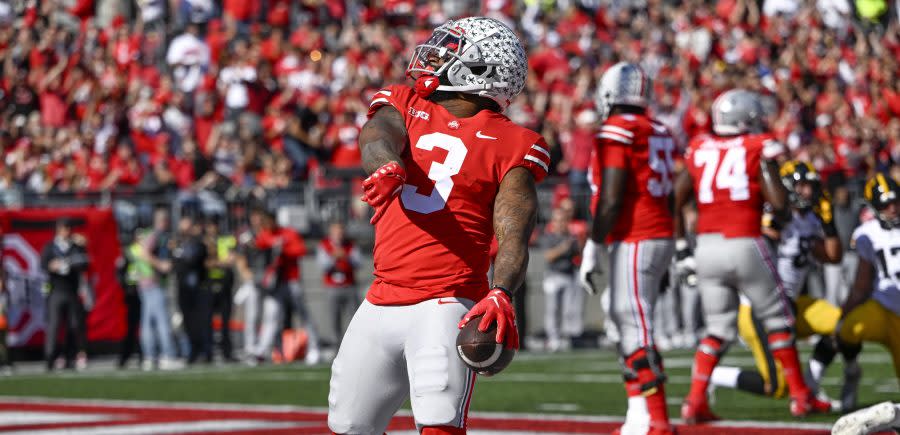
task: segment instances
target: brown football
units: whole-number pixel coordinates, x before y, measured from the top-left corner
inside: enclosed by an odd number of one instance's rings
[[[504,345],[495,342],[496,330],[496,323],[492,324],[486,332],[479,332],[478,327],[481,316],[472,318],[459,332],[456,341],[458,355],[467,366],[480,375],[491,376],[503,370],[509,365],[516,353],[515,349],[509,348]]]

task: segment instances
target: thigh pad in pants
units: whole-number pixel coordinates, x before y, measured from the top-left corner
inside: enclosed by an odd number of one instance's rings
[[[624,355],[628,355],[641,348],[650,348],[654,346],[652,321],[655,302],[660,290],[661,280],[668,267],[674,252],[674,243],[668,239],[652,239],[635,242],[621,242],[612,244],[609,249],[610,265],[610,313],[620,335],[620,348]]]
[[[452,298],[442,298],[440,303],[435,299],[408,306],[377,306],[364,301],[349,325],[333,365],[329,397],[329,427],[337,433],[368,434],[381,434],[403,401],[410,399],[417,426],[446,426],[463,427],[474,384],[475,376],[462,362],[456,353],[455,346],[458,322],[474,303],[460,298],[457,303],[446,303]]]

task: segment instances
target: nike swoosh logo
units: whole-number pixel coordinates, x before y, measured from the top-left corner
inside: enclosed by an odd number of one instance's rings
[[[462,303],[456,300],[449,300],[439,299],[438,302],[439,305],[443,304],[447,304]]]
[[[495,137],[484,135],[480,130],[476,132],[476,137],[481,139],[485,139],[496,140],[497,138]]]
[[[495,304],[499,309],[500,307],[500,305],[496,296],[490,296],[490,298]]]

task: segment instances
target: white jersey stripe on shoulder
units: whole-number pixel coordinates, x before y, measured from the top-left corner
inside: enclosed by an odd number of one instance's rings
[[[634,138],[634,133],[626,129],[617,126],[609,125],[603,125],[601,128],[602,131],[607,131],[612,133],[616,133],[620,134],[629,138]]]
[[[601,132],[598,136],[599,138],[603,138],[612,140],[620,142],[628,145],[632,144],[632,141],[619,135],[605,132]]]
[[[389,100],[388,100],[385,98],[376,98],[370,103],[370,107],[371,107],[379,103],[390,104]]]
[[[391,96],[392,94],[392,92],[388,90],[380,90],[375,94],[382,94],[387,96]]]
[[[549,168],[547,164],[538,158],[530,155],[526,155],[523,159],[536,163],[546,171],[549,172]]]
[[[543,154],[547,156],[548,159],[552,157],[548,151],[542,147],[541,147],[536,144],[531,145],[531,149],[538,151]]]

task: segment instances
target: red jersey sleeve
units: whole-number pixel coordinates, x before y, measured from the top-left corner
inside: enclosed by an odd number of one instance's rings
[[[376,92],[373,96],[366,117],[371,118],[382,106],[392,106],[405,116],[407,112],[414,94],[411,88],[401,85],[392,85],[384,88]]]
[[[542,137],[538,137],[536,141],[528,146],[520,166],[524,167],[532,173],[536,182],[540,182],[548,175],[551,159],[548,145]]]
[[[306,253],[306,249],[304,241],[298,233],[290,229],[284,228],[282,234],[283,241],[282,254],[291,257],[303,257]]]
[[[602,125],[600,131],[597,135],[597,148],[600,153],[600,162],[602,162],[602,168],[619,168],[623,169],[627,168],[630,160],[630,153],[633,143],[635,135],[628,127],[627,123],[619,118],[612,118]]]
[[[684,153],[684,159],[687,163],[685,164],[689,166],[696,147],[707,135],[700,135],[694,137],[690,139]]]

